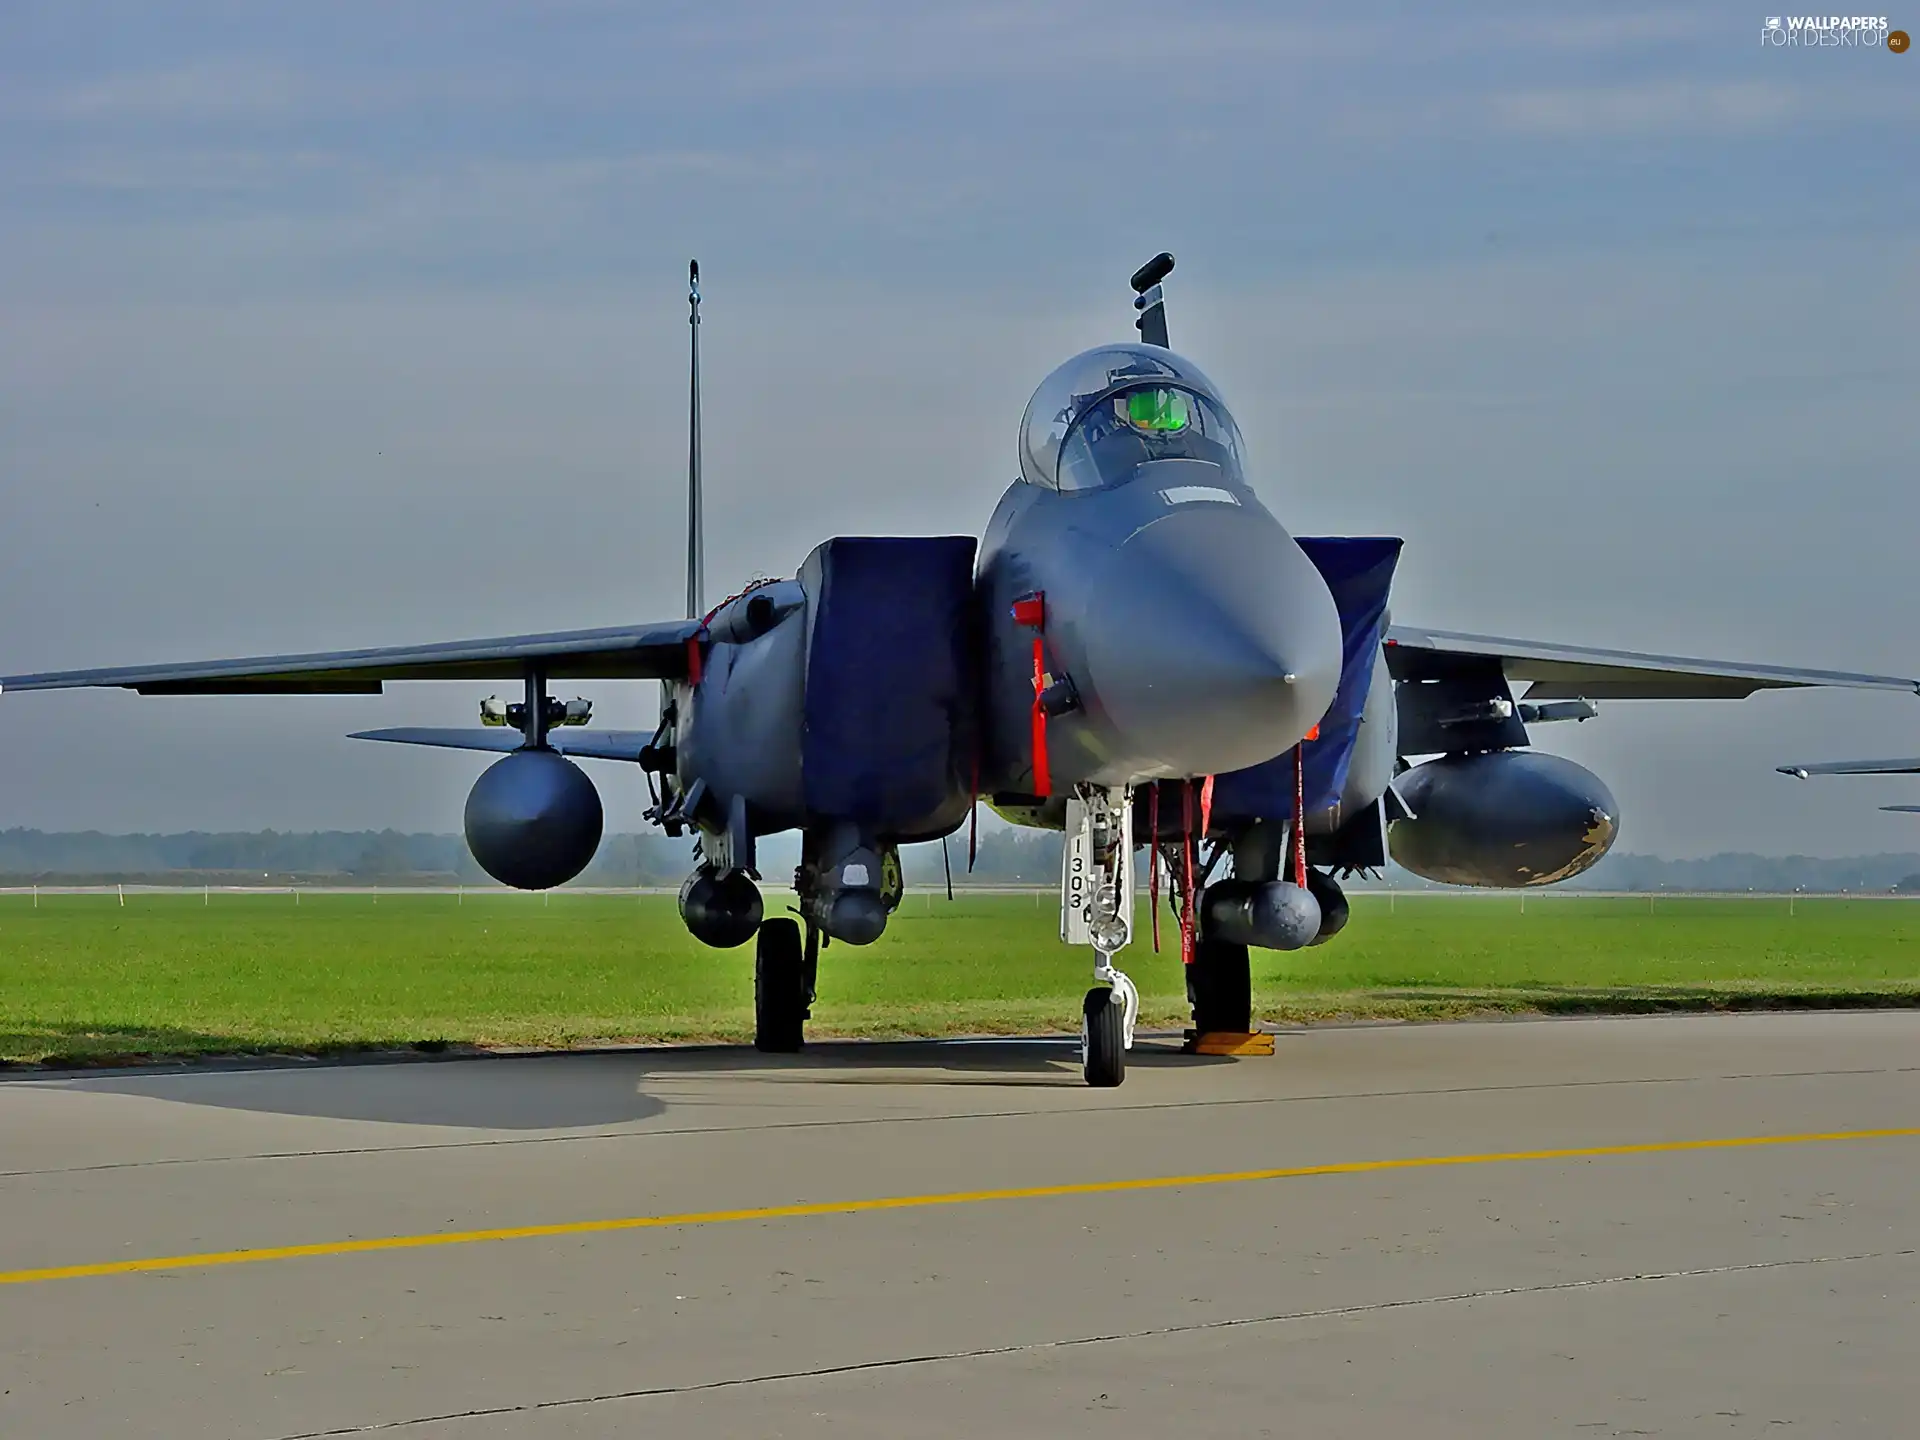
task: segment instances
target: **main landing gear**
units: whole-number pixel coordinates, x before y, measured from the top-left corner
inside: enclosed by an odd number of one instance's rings
[[[1125,1052],[1132,1048],[1139,1007],[1139,994],[1130,979],[1113,965],[1113,957],[1131,941],[1134,903],[1133,882],[1132,795],[1129,788],[1081,786],[1067,802],[1061,905],[1061,937],[1068,944],[1089,945],[1095,950],[1094,987],[1084,996],[1081,1035],[1083,1076],[1091,1087],[1113,1087],[1125,1078]]]
[[[1213,939],[1199,938],[1195,940],[1192,963],[1187,967],[1187,989],[1196,1034],[1203,1036],[1211,1034],[1247,1035],[1253,1031],[1249,946]]]
[[[800,923],[790,918],[778,917],[763,921],[756,936],[755,977],[755,1049],[765,1053],[797,1053],[803,1048],[804,1028],[815,994],[819,940],[819,932],[809,924],[803,945]]]

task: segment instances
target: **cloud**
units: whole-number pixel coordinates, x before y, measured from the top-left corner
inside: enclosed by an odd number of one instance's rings
[[[1725,135],[1774,129],[1800,113],[1801,93],[1791,85],[1767,82],[1700,83],[1681,79],[1632,84],[1531,90],[1495,95],[1487,103],[1494,126],[1509,133],[1559,137],[1621,136],[1682,133]]]
[[[1596,139],[1650,136],[1716,139],[1911,120],[1920,115],[1920,98],[1902,88],[1828,81],[1819,84],[1785,81],[1666,79],[1607,85],[1552,87],[1497,93],[1481,109],[1493,130],[1510,135],[1562,139]]]
[[[1675,10],[1616,13],[1597,12],[1576,16],[1523,16],[1508,20],[1478,22],[1469,28],[1489,40],[1503,39],[1513,48],[1592,52],[1644,47],[1653,42],[1671,42],[1695,39],[1724,31],[1726,27],[1702,14]]]
[[[239,61],[211,61],[168,70],[116,74],[84,83],[52,98],[48,108],[63,118],[92,121],[121,120],[150,121],[228,119],[289,112],[305,98],[294,72],[277,65]]]
[[[95,146],[67,155],[47,168],[45,180],[70,193],[99,193],[159,199],[169,196],[199,199],[212,195],[264,194],[333,184],[367,172],[365,164],[345,154],[319,149],[172,148],[158,153],[111,146]]]

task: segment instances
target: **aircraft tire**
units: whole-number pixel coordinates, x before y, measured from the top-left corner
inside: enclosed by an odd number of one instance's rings
[[[797,921],[783,917],[764,920],[756,935],[755,980],[755,1049],[765,1053],[796,1053],[802,1049],[808,1000],[804,950]]]
[[[1115,1002],[1114,992],[1105,985],[1088,990],[1083,1003],[1083,1072],[1086,1083],[1094,1088],[1109,1088],[1119,1086],[1125,1078],[1124,1020],[1126,1006]]]
[[[1252,1031],[1252,1014],[1249,946],[1222,941],[1202,939],[1196,942],[1193,961],[1189,969],[1189,992],[1195,1029],[1202,1033],[1246,1034]]]

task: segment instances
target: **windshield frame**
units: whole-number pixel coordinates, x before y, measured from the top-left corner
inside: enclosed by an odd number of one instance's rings
[[[1124,395],[1145,390],[1175,390],[1197,404],[1198,414],[1223,421],[1231,438],[1225,446],[1234,464],[1225,477],[1233,484],[1244,484],[1244,440],[1235,417],[1216,393],[1181,378],[1133,376],[1112,384],[1087,400],[1067,427],[1056,449],[1053,467],[1053,485],[1043,487],[1063,495],[1093,493],[1125,482],[1119,479],[1106,479],[1097,484],[1066,484],[1070,447],[1086,426],[1105,407]]]

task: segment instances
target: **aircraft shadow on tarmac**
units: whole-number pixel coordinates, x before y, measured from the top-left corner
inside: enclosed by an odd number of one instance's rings
[[[513,1131],[560,1130],[627,1125],[666,1114],[677,1101],[652,1091],[678,1080],[737,1080],[749,1085],[955,1085],[1082,1089],[1077,1040],[1049,1038],[1030,1040],[867,1042],[820,1042],[798,1055],[763,1055],[744,1047],[618,1049],[493,1056],[364,1056],[302,1060],[262,1057],[94,1073],[15,1069],[14,1079],[56,1080],[66,1088],[267,1114],[412,1126]],[[1211,1057],[1180,1056],[1176,1040],[1142,1037],[1131,1061],[1143,1067],[1227,1062]]]
[[[1069,1036],[961,1040],[820,1042],[796,1056],[761,1056],[748,1051],[719,1048],[688,1053],[689,1063],[675,1067],[676,1073],[715,1075],[768,1084],[953,1086],[1083,1088],[1078,1040]],[[1183,1056],[1175,1039],[1142,1035],[1127,1059],[1132,1068],[1226,1063],[1225,1057]]]

